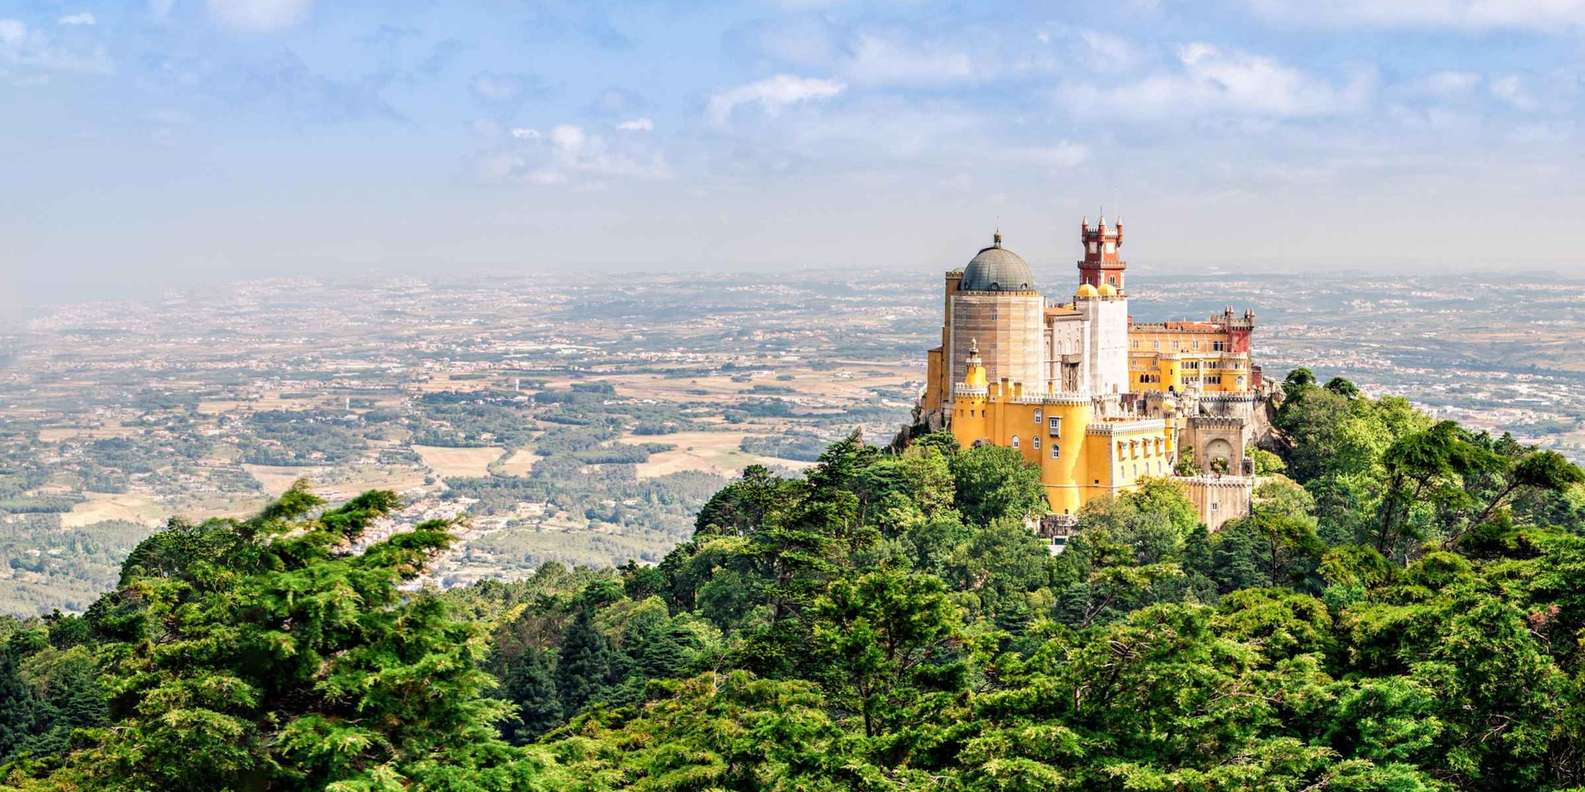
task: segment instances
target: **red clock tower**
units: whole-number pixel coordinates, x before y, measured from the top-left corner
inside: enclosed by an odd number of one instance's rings
[[[1102,214],[1096,226],[1092,227],[1085,218],[1081,223],[1081,235],[1084,247],[1084,258],[1078,262],[1082,283],[1098,288],[1104,284],[1109,284],[1120,292],[1124,290],[1124,273],[1127,263],[1120,258],[1119,250],[1123,242],[1123,226],[1120,220],[1110,227]]]

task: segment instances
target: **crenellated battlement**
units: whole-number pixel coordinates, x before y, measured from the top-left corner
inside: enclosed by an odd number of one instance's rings
[[[1245,422],[1243,418],[1234,416],[1219,416],[1198,415],[1187,418],[1192,425],[1200,428],[1236,430],[1242,428]]]
[[[1094,435],[1105,435],[1128,434],[1142,432],[1154,432],[1158,433],[1164,431],[1166,425],[1163,419],[1144,419],[1131,421],[1108,421],[1092,423],[1086,428],[1086,433]]]
[[[1205,474],[1193,476],[1175,476],[1171,477],[1174,481],[1195,486],[1235,489],[1252,487],[1254,478],[1245,476]]]

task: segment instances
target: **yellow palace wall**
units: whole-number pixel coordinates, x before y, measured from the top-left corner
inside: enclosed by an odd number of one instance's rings
[[[968,384],[956,392],[951,430],[964,448],[981,441],[1017,449],[1025,459],[1038,466],[1049,504],[1055,514],[1075,514],[1088,501],[1134,487],[1142,477],[1169,475],[1171,447],[1168,424],[1159,419],[1122,422],[1095,422],[1089,397],[1060,394],[1024,395],[1020,384],[996,383],[980,387],[972,384],[978,372],[971,370]]]
[[[1227,331],[1183,330],[1131,327],[1129,334],[1129,380],[1135,392],[1165,392],[1170,388],[1180,392],[1191,384],[1208,393],[1245,392],[1253,388],[1248,354],[1231,352],[1233,338]]]

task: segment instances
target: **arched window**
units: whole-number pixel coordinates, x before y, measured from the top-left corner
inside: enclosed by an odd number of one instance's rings
[[[1032,437],[1032,445],[1035,450],[1039,450],[1041,447],[1041,440],[1038,434]]]
[[[1015,449],[1020,449],[1020,440],[1019,436],[1015,435],[1011,439],[1011,447]]]

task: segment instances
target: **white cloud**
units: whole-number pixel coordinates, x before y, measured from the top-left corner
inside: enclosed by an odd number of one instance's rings
[[[66,26],[92,26],[96,24],[96,20],[94,16],[91,12],[80,12],[63,16],[58,19],[58,24]]]
[[[639,139],[629,135],[619,140],[592,133],[580,126],[562,123],[545,132],[531,128],[513,128],[510,136],[518,142],[507,149],[493,152],[478,161],[480,175],[491,181],[521,181],[542,185],[577,183],[584,186],[597,186],[612,179],[665,179],[671,174],[663,157]]]
[[[967,54],[937,45],[920,45],[905,43],[896,39],[872,34],[862,34],[853,47],[846,73],[855,82],[863,84],[922,85],[959,82],[983,76],[983,70],[976,67]]]
[[[1482,78],[1481,74],[1465,71],[1438,71],[1427,75],[1412,82],[1409,87],[1413,92],[1444,98],[1453,98],[1467,95],[1481,84]]]
[[[250,32],[271,32],[288,28],[301,22],[307,15],[315,0],[208,0],[207,5],[210,13],[218,22],[233,29]]]
[[[1142,58],[1135,46],[1125,39],[1114,35],[1090,30],[1079,32],[1080,41],[1084,44],[1086,65],[1120,69],[1127,69],[1137,65]]]
[[[1539,108],[1539,103],[1528,90],[1523,79],[1516,75],[1508,75],[1492,80],[1489,85],[1489,89],[1493,96],[1519,110],[1529,112]]]
[[[832,98],[844,92],[847,85],[838,81],[802,77],[786,74],[779,74],[766,79],[736,87],[712,96],[709,103],[709,115],[716,124],[725,124],[738,106],[746,104],[757,104],[767,113],[773,115],[788,106],[805,102]]]
[[[46,31],[32,28],[17,19],[0,19],[0,66],[11,65],[25,72],[35,72],[29,79],[42,78],[50,72],[62,72],[88,74],[109,74],[114,71],[110,59],[102,47],[97,45],[90,49],[67,46],[56,40]]]
[[[648,117],[640,117],[621,122],[616,125],[617,129],[622,131],[639,132],[648,132],[653,131],[654,127],[652,120]]]
[[[27,36],[27,26],[19,20],[11,19],[0,19],[0,47],[4,47],[8,50],[20,48]]]
[[[1374,91],[1374,75],[1360,74],[1341,88],[1268,57],[1223,49],[1204,43],[1192,43],[1178,48],[1178,69],[1154,73],[1134,81],[1111,85],[1071,84],[1062,89],[1063,96],[1075,111],[1123,116],[1150,117],[1223,113],[1275,118],[1323,116],[1350,111],[1362,105]]]
[[[1321,4],[1305,0],[1246,0],[1254,12],[1270,19],[1306,27],[1437,28],[1473,31],[1497,29],[1526,29],[1547,32],[1563,27],[1585,26],[1585,0],[1330,0]]]

